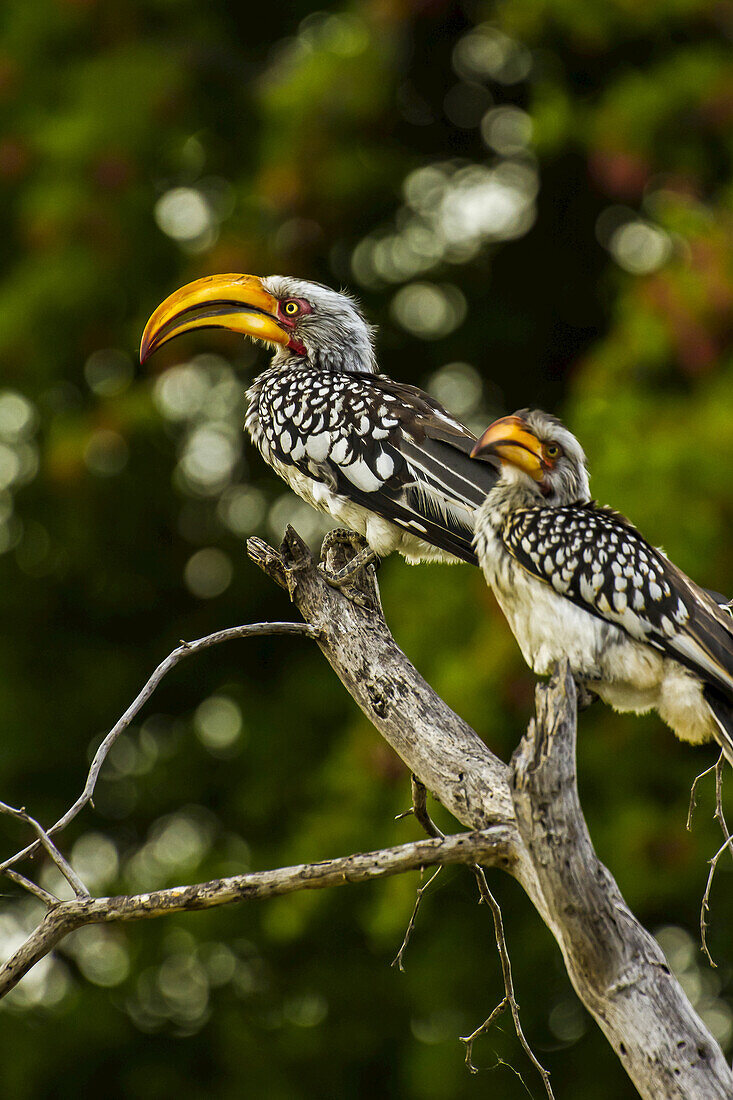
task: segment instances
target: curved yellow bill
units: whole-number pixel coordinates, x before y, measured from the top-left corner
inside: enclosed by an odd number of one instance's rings
[[[141,363],[166,342],[192,329],[223,328],[274,343],[289,344],[290,336],[277,320],[278,300],[264,288],[261,280],[256,276],[235,273],[208,276],[187,284],[166,298],[157,308],[150,318],[143,332],[140,351]]]
[[[543,461],[541,444],[524,420],[516,416],[508,416],[495,421],[483,434],[471,452],[471,457],[477,457],[487,454],[497,455],[501,460],[513,464],[528,474],[536,481],[542,481],[545,474],[545,465]]]

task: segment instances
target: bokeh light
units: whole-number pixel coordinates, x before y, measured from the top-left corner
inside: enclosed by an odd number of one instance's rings
[[[200,599],[211,599],[220,595],[230,586],[233,575],[233,568],[229,556],[217,547],[207,547],[198,551],[189,558],[184,570],[185,583],[192,594]]]
[[[14,391],[0,391],[0,439],[9,442],[15,442],[31,436],[37,424],[37,413],[32,403],[23,395]]]
[[[132,381],[134,374],[134,366],[131,356],[125,351],[115,348],[99,349],[90,355],[84,366],[84,373],[88,386],[97,396],[105,398],[115,396],[125,391]]]
[[[110,477],[121,473],[127,463],[129,455],[129,449],[125,440],[118,432],[110,429],[99,429],[90,436],[84,451],[84,460],[87,467],[93,474],[104,477]]]
[[[217,694],[203,701],[196,710],[194,717],[194,726],[198,737],[204,746],[216,755],[221,754],[229,755],[231,751],[241,739],[243,730],[243,721],[241,709],[235,701],[225,695]]]
[[[465,77],[476,79],[490,79],[502,84],[514,84],[526,79],[532,68],[532,55],[526,45],[514,39],[495,26],[485,23],[477,26],[459,39],[453,51],[453,64],[456,72]]]
[[[202,250],[211,246],[215,235],[215,221],[213,212],[204,194],[195,188],[187,187],[178,187],[166,192],[158,201],[155,208],[155,219],[160,229],[167,235],[179,243],[194,251]]]
[[[78,792],[90,751],[178,641],[236,623],[290,617],[288,599],[247,558],[243,540],[256,533],[276,545],[290,522],[315,550],[332,521],[289,492],[245,439],[245,391],[271,358],[267,347],[202,329],[138,362],[139,335],[153,308],[178,286],[215,271],[292,274],[356,292],[377,332],[378,367],[396,380],[425,388],[476,433],[498,415],[536,402],[568,419],[591,455],[594,494],[628,514],[698,582],[728,591],[731,496],[731,53],[715,0],[673,5],[502,2],[499,6],[360,4],[320,11],[286,4],[263,20],[230,3],[137,5],[134,13],[88,2],[9,0],[0,41],[0,177],[4,267],[0,288],[0,544],[4,737],[2,797],[51,822]],[[466,1073],[457,1041],[502,997],[499,970],[464,945],[486,943],[487,922],[457,868],[422,906],[404,981],[389,968],[414,904],[414,882],[404,878],[123,926],[81,929],[2,1001],[8,1093],[39,1097],[97,1090],[102,1077],[123,1095],[227,1096],[238,1083],[253,1095],[336,1096],[354,1087],[407,1100],[465,1100],[483,1085]],[[407,841],[406,778],[309,641],[272,638],[217,647],[175,669],[108,757],[93,800],[59,842],[90,888],[106,894],[172,886]],[[718,846],[711,778],[702,782],[693,831],[684,830],[691,777],[712,762],[708,748],[678,745],[655,720],[592,708],[580,715],[579,782],[593,841],[645,926],[666,922],[658,937],[692,1002],[731,1056],[730,874],[721,861],[707,918],[715,971],[702,964],[697,926],[707,860]],[[456,710],[508,761],[531,711],[533,683],[476,569],[406,566],[395,556],[378,573],[386,615],[401,647]],[[497,875],[524,1028],[561,1094],[615,1100],[630,1084],[596,1025],[578,1002],[533,909]],[[542,1089],[504,1025],[476,1050],[496,1094]],[[0,919],[2,957],[16,949],[44,908],[6,881]],[[62,898],[72,890],[45,857],[21,867]],[[7,851],[20,842],[21,824],[5,819]]]
[[[96,832],[89,832],[80,837],[74,844],[71,854],[71,863],[87,887],[90,891],[101,892],[109,888],[117,877],[119,866],[119,858],[114,842],[104,834]]]
[[[401,288],[394,296],[391,307],[393,315],[399,324],[412,334],[423,339],[438,339],[447,335],[456,329],[465,319],[467,311],[467,303],[461,291],[455,286],[420,283],[412,283]]]
[[[672,255],[672,243],[669,235],[657,227],[645,221],[638,220],[629,222],[617,228],[612,235],[609,242],[609,250],[619,266],[632,274],[643,275],[658,270]]]

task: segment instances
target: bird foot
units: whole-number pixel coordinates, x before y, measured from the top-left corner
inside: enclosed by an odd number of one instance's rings
[[[577,708],[578,712],[584,711],[598,701],[599,697],[584,683],[576,680],[577,702]]]
[[[367,547],[358,552],[345,566],[338,570],[334,571],[329,570],[323,562],[319,562],[319,570],[326,581],[334,587],[340,588],[353,582],[360,570],[376,561],[377,557],[371,548]]]
[[[368,544],[365,538],[349,528],[339,527],[328,531],[324,537],[322,548],[322,553],[323,557],[335,544],[347,545],[353,549],[360,549],[366,547]]]
[[[345,545],[357,552],[343,567],[334,570],[328,567],[323,560],[318,565],[319,572],[329,585],[342,590],[349,587],[355,580],[360,571],[369,565],[378,563],[379,559],[363,537],[346,529],[336,529],[327,534],[322,547],[322,554],[325,559],[335,544]],[[354,602],[365,607],[369,606],[359,595],[345,592]]]

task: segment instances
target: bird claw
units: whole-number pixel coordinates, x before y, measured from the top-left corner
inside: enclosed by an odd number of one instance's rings
[[[376,559],[376,555],[370,547],[366,546],[362,549],[343,567],[335,571],[330,570],[323,562],[319,562],[319,570],[326,581],[333,587],[341,588],[353,582],[360,570],[373,563]]]
[[[347,545],[353,548],[357,547],[361,549],[368,545],[366,539],[358,533],[347,528],[340,527],[329,530],[326,534],[324,538],[322,550],[324,554],[335,544],[340,544]]]
[[[356,589],[352,585],[350,572],[346,578],[342,578],[338,575],[345,570],[340,570],[336,573],[330,572],[323,562],[319,562],[317,567],[320,575],[330,586],[339,590],[351,602],[367,610],[374,610],[372,603]],[[357,567],[357,572],[360,567]]]
[[[577,702],[577,711],[581,712],[587,709],[599,700],[599,696],[592,691],[586,684],[576,680]]]
[[[343,547],[348,547],[356,553],[340,568],[332,569],[322,560],[318,566],[319,573],[330,586],[342,590],[351,588],[361,570],[373,563],[378,562],[377,556],[362,536],[346,529],[337,529],[328,533],[322,548],[322,555],[327,561],[334,546],[338,546],[337,559],[344,559]],[[370,609],[372,604],[356,591],[344,591],[345,595],[359,606]]]

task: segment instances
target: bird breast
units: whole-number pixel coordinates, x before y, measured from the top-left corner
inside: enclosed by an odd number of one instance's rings
[[[537,674],[544,675],[551,672],[556,662],[566,657],[575,675],[596,680],[608,664],[611,649],[624,649],[631,643],[623,631],[584,610],[526,571],[508,552],[490,524],[480,524],[476,544],[481,566],[487,581],[492,588],[515,636],[526,661]],[[642,681],[647,681],[647,670],[641,668],[637,670]]]

